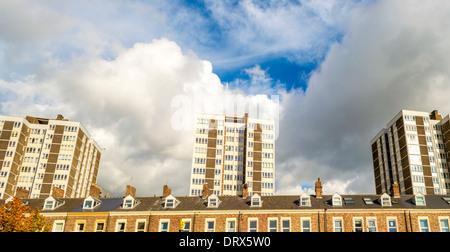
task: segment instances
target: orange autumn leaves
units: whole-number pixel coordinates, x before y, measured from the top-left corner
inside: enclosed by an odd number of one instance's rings
[[[40,215],[40,209],[31,210],[29,206],[24,205],[20,199],[14,198],[6,203],[7,204],[0,205],[0,232],[47,232],[50,230],[50,226],[42,215]]]

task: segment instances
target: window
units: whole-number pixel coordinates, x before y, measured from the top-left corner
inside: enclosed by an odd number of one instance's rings
[[[159,232],[168,232],[169,230],[169,221],[167,220],[160,220],[160,227]]]
[[[114,231],[119,232],[125,232],[126,224],[126,220],[117,220],[116,225],[116,230]]]
[[[136,223],[136,232],[145,232],[146,221],[144,220],[137,220]]]
[[[282,232],[290,232],[290,221],[291,220],[287,219],[282,220],[284,219],[281,220],[282,226]]]
[[[368,218],[367,223],[368,232],[377,232],[377,230],[376,219],[369,219]]]
[[[305,194],[304,194],[300,196],[300,207],[304,206],[303,207],[311,206],[311,203],[309,195]]]
[[[391,206],[391,199],[389,195],[385,193],[381,196],[380,201],[381,201],[381,205],[383,206]]]
[[[362,222],[363,223],[362,219],[355,219],[353,220],[354,232],[363,232],[363,226]]]
[[[342,219],[334,219],[333,224],[334,232],[343,232],[343,227],[342,225],[343,223]]]
[[[76,226],[75,232],[83,232],[84,230],[85,223],[77,223]]]
[[[261,207],[262,205],[261,197],[257,194],[254,194],[251,198],[251,206],[254,207]]]
[[[311,232],[311,230],[310,219],[302,219],[301,222],[302,223],[301,226],[302,224],[301,228],[302,232]]]
[[[104,222],[100,222],[96,223],[95,233],[96,232],[104,232],[105,224]]]
[[[179,202],[174,196],[170,195],[168,196],[167,196],[165,200],[165,204],[164,207],[167,208],[175,208],[179,203]]]
[[[332,205],[335,206],[342,206],[342,198],[339,194],[335,194],[334,196],[333,194],[332,201]]]
[[[428,224],[428,220],[426,219],[419,219],[419,224],[420,232],[429,232]]]
[[[64,201],[57,200],[51,196],[50,196],[45,200],[43,210],[53,210],[64,204]]]
[[[189,219],[183,219],[180,223],[180,232],[190,232],[190,226],[191,220]]]
[[[52,232],[63,232],[64,230],[64,221],[60,221],[62,220],[58,221],[58,220],[54,222]]]
[[[226,224],[226,232],[236,232],[236,220],[234,219],[227,219]]]
[[[206,232],[215,232],[215,220],[213,219],[207,219],[206,222],[206,228],[205,226]]]
[[[91,196],[89,196],[89,197],[85,199],[83,205],[83,209],[92,209],[98,206],[100,203],[99,201],[95,199]]]
[[[277,232],[277,219],[272,219],[270,220],[269,221],[269,232]]]
[[[395,219],[389,219],[388,222],[388,232],[397,232],[397,224]]]
[[[220,204],[220,200],[218,199],[217,195],[214,194],[208,197],[208,207],[213,207],[217,208],[219,205]]]
[[[440,226],[441,232],[449,232],[449,219],[440,219]]]
[[[415,195],[414,201],[417,206],[424,206],[426,205],[425,198],[421,193],[419,193]]]
[[[249,232],[257,232],[258,221],[254,219],[250,220],[249,221]]]
[[[130,195],[128,195],[128,196],[124,198],[123,204],[123,208],[130,209],[135,207],[139,202],[136,200]]]

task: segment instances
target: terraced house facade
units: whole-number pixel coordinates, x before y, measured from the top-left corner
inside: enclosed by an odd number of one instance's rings
[[[50,196],[45,199],[26,199],[22,201],[33,208],[38,207],[43,208],[42,213],[51,224],[53,232],[449,232],[450,198],[437,195],[400,195],[397,187],[394,194],[370,195],[323,195],[320,178],[316,183],[316,194],[262,196],[255,194],[247,196],[245,190],[242,196],[225,196],[209,195],[180,197],[172,195],[169,186],[164,186],[162,196],[146,197],[136,197],[134,187],[127,186],[125,197],[99,199],[95,194],[95,190],[91,190],[91,195],[85,198],[67,198],[63,199]]]

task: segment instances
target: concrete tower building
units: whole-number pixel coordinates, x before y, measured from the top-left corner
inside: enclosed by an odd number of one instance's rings
[[[376,190],[377,193],[391,193],[393,183],[399,183],[401,194],[418,194],[418,193],[430,195],[436,194],[441,195],[450,194],[449,162],[450,140],[450,124],[448,115],[444,118],[436,110],[430,113],[426,112],[406,110],[402,110],[387,124],[387,128],[381,130],[371,141]]]
[[[252,195],[256,193],[260,195],[273,195],[275,190],[275,143],[274,124],[273,120],[250,118],[247,113],[243,116],[229,115],[218,115],[200,114],[197,118],[196,130],[192,164],[190,188],[190,195],[201,195],[206,187],[210,194],[221,196],[232,195]]]
[[[5,199],[20,193],[22,198],[45,198],[54,193],[61,197],[84,197],[89,194],[90,186],[96,183],[101,155],[101,149],[81,123],[68,120],[59,115],[56,119],[41,118],[28,116],[26,117],[0,116],[0,199]]]

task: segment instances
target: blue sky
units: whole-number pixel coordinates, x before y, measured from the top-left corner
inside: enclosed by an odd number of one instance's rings
[[[5,115],[54,117],[59,114],[83,123],[106,151],[102,157],[98,184],[120,196],[131,177],[140,195],[158,194],[164,181],[168,180],[174,192],[180,195],[187,195],[192,154],[192,129],[174,127],[173,120],[181,109],[188,115],[194,111],[198,102],[207,110],[230,104],[258,105],[267,111],[279,110],[279,135],[276,142],[276,192],[286,194],[299,194],[321,176],[326,193],[374,193],[374,182],[369,141],[402,109],[429,111],[437,109],[445,116],[449,113],[450,32],[450,2],[446,0],[421,1],[387,0],[229,0],[225,1],[207,0],[137,0],[129,1],[85,0],[71,1],[49,0],[1,0],[0,5],[0,112]],[[279,105],[269,99],[269,95],[279,95]]]

